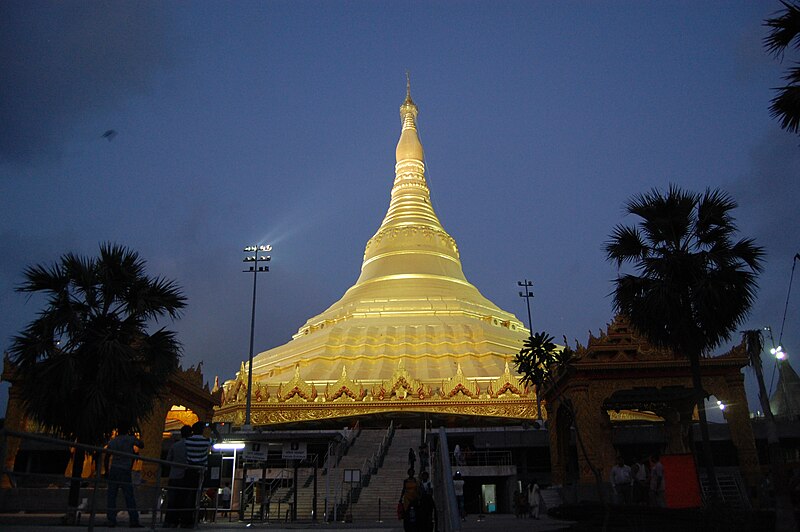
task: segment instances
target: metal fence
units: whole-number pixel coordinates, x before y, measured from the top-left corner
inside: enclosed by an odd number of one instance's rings
[[[142,516],[141,522],[153,529],[161,523],[167,492],[167,480],[162,474],[163,468],[175,466],[198,470],[198,485],[194,487],[169,487],[170,490],[190,490],[195,497],[186,496],[196,502],[192,507],[175,509],[194,513],[194,522],[198,521],[201,506],[202,486],[206,467],[201,465],[190,465],[139,456],[95,446],[79,444],[42,435],[0,429],[0,513],[24,513],[60,515],[64,524],[85,524],[91,532],[98,521],[104,522],[109,481],[102,473],[102,465],[107,455],[128,457],[141,461],[143,469],[154,469],[153,481],[145,483],[134,477],[134,489],[138,510]],[[55,451],[61,450],[74,457],[79,452],[87,453],[94,463],[92,475],[87,477],[72,477],[66,473],[43,473],[15,470],[8,466],[14,462],[6,457],[9,449],[39,446]],[[70,506],[68,498],[70,485],[74,482],[79,483],[78,506]],[[118,504],[117,509],[123,509],[126,505]]]

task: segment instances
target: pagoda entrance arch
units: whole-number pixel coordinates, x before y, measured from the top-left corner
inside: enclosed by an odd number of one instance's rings
[[[697,418],[692,395],[692,383],[688,359],[665,349],[654,347],[631,327],[627,319],[618,315],[599,337],[590,336],[587,347],[578,345],[571,369],[559,376],[555,385],[542,390],[550,418],[550,446],[553,483],[593,489],[595,481],[589,464],[579,448],[577,453],[578,471],[577,479],[570,478],[569,463],[571,422],[568,418],[568,411],[561,402],[567,397],[572,401],[576,419],[589,461],[599,470],[603,478],[607,479],[616,459],[617,451],[614,446],[614,431],[634,422],[649,422],[656,431],[649,434],[650,442],[664,453],[687,453],[691,448],[691,427]],[[742,343],[719,357],[701,359],[702,382],[707,394],[715,396],[727,406],[723,412],[728,425],[742,477],[751,488],[759,483],[760,471],[741,370],[749,362]]]
[[[207,384],[204,384],[201,365],[184,370],[180,369],[173,374],[168,381],[166,389],[161,398],[156,402],[150,415],[142,424],[140,429],[145,448],[141,450],[141,456],[151,458],[161,458],[162,443],[165,431],[174,428],[178,429],[184,424],[192,424],[197,421],[211,422],[213,417],[213,407],[218,404],[217,395],[212,395]],[[142,473],[142,479],[147,482],[154,481],[157,472],[155,465],[150,462],[145,462]]]

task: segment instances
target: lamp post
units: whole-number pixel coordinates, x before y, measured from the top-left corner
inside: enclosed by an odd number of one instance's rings
[[[530,301],[534,296],[532,289],[533,283],[526,279],[523,281],[518,281],[518,286],[524,289],[518,293],[520,297],[525,298],[528,316],[529,334],[531,338],[533,337],[532,318]],[[538,384],[536,387],[537,409],[537,419],[539,423],[541,427],[542,417],[541,409],[540,390]]]
[[[257,274],[270,271],[268,266],[259,266],[259,262],[267,262],[271,260],[270,255],[260,255],[260,253],[272,252],[272,245],[252,245],[244,248],[244,252],[248,254],[243,260],[243,262],[252,264],[243,273],[253,273],[253,290],[251,319],[249,348],[247,393],[246,400],[245,427],[251,427],[252,372],[254,339],[254,331],[256,303]]]

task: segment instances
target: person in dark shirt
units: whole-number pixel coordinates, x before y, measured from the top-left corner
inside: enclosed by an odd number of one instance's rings
[[[164,521],[164,527],[175,528],[181,524],[183,512],[190,511],[192,504],[192,492],[186,489],[184,483],[186,468],[173,465],[170,468],[167,495],[167,509]],[[186,441],[192,434],[192,426],[184,425],[180,431],[181,439],[173,444],[167,453],[166,460],[174,463],[186,464]]]
[[[117,453],[136,454],[136,448],[144,449],[144,442],[135,436],[132,429],[120,434],[108,442],[107,450],[112,452],[106,452],[104,460],[108,482],[107,501],[107,526],[114,527],[117,523],[117,511],[116,504],[117,492],[121,489],[124,496],[129,517],[129,528],[141,528],[133,489],[131,471],[135,457],[122,455]]]
[[[429,477],[428,471],[423,471],[420,475],[419,492],[420,490],[419,505],[419,521],[418,530],[421,532],[432,532],[438,529],[437,522],[436,508],[433,496],[433,487]]]

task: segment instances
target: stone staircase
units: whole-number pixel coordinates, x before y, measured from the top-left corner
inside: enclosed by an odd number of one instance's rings
[[[732,508],[738,510],[750,508],[750,502],[746,492],[745,485],[738,468],[729,468],[719,467],[715,470],[721,497],[724,502]],[[703,499],[707,501],[710,493],[709,482],[705,470],[700,473],[700,480]]]
[[[291,520],[291,509],[293,502],[293,488],[289,486],[282,486],[274,489],[268,501],[262,504],[258,503],[254,507],[248,506],[244,516],[249,520],[252,511],[254,520],[267,520],[271,522]],[[314,494],[313,475],[313,468],[298,468],[297,508],[297,520],[311,520],[313,513],[313,498]],[[320,499],[318,506],[318,512],[322,513],[322,495],[317,494]],[[324,478],[321,468],[318,472],[318,483],[321,483]],[[292,475],[291,468],[286,473]]]
[[[407,477],[408,463],[408,450],[412,447],[417,451],[420,441],[420,429],[397,429],[395,433],[382,464],[370,478],[368,484],[362,487],[350,509],[354,521],[383,521],[396,520],[396,506],[401,494],[403,480]],[[386,429],[377,432],[381,433],[374,446],[376,450]],[[360,438],[364,437],[367,431],[363,430]]]
[[[396,506],[399,499],[403,480],[407,477],[409,447],[418,450],[420,433],[419,429],[401,429],[395,431],[384,459],[370,475],[362,474],[362,485],[352,491],[352,503],[348,508],[346,504],[340,505],[337,512],[337,521],[387,521],[396,520]],[[363,470],[366,461],[376,455],[388,429],[378,429],[363,429],[335,468],[330,471],[331,504],[337,496],[344,501],[348,500],[347,486],[343,483],[344,471],[348,469]],[[314,488],[312,468],[300,468],[298,472],[297,518],[300,522],[312,519]],[[264,510],[264,518],[272,522],[285,521],[292,502],[292,487],[276,488]],[[318,471],[318,497],[317,510],[319,520],[323,519],[326,479],[321,467]],[[255,507],[256,517],[259,520],[259,508]],[[330,505],[329,510],[332,519],[333,511]]]

